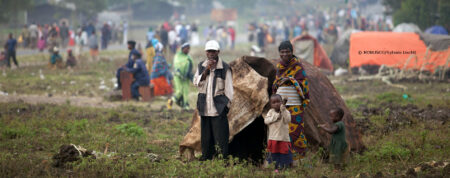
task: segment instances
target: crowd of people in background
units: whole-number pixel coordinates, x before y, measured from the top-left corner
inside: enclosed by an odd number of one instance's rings
[[[282,41],[291,39],[298,36],[306,33],[314,37],[322,44],[334,44],[338,38],[340,34],[349,29],[354,29],[362,31],[391,31],[393,28],[393,23],[391,19],[386,19],[381,16],[364,16],[358,8],[353,8],[350,4],[347,8],[337,9],[332,9],[299,15],[281,16],[276,16],[272,18],[263,18],[248,24],[248,41],[256,43],[258,47],[263,51],[267,44],[276,44]]]
[[[125,44],[127,40],[127,30],[128,26],[127,22],[123,22],[117,25],[111,22],[105,22],[102,27],[96,27],[93,22],[81,24],[75,28],[70,25],[67,20],[63,20],[59,23],[47,24],[39,24],[34,22],[23,26],[17,38],[13,38],[13,34],[9,34],[7,42],[4,45],[4,51],[2,51],[4,62],[6,66],[11,67],[10,62],[10,58],[18,67],[18,63],[16,57],[16,49],[18,48],[36,50],[42,52],[47,50],[52,57],[55,53],[59,54],[60,50],[67,50],[67,61],[71,65],[56,65],[58,69],[64,66],[69,66],[74,67],[76,64],[76,58],[80,58],[84,48],[89,48],[91,60],[98,60],[99,45],[102,50],[106,50],[110,44],[114,43],[119,44]],[[56,68],[54,64],[55,60],[49,59],[49,66],[53,66],[52,69]]]
[[[70,26],[67,21],[62,21],[61,23],[45,24],[38,24],[33,22],[29,25],[24,25],[22,29],[18,40],[23,48],[38,49],[42,51],[47,48],[51,50],[55,46],[66,49],[69,46],[73,46],[77,45],[84,46],[88,45],[88,38],[92,35],[101,36],[101,45],[102,49],[107,49],[109,43],[125,43],[128,39],[124,39],[127,26],[126,22],[118,25],[111,22],[104,23],[102,27],[96,27],[93,22],[83,24],[76,27]]]

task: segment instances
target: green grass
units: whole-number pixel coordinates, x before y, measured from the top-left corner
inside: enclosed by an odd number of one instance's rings
[[[212,176],[227,177],[308,176],[333,176],[345,177],[354,176],[362,172],[366,172],[372,175],[380,171],[386,174],[393,175],[400,174],[399,170],[405,170],[422,162],[434,160],[438,161],[450,159],[448,153],[450,149],[448,124],[438,125],[426,122],[418,122],[414,125],[402,128],[395,132],[384,134],[379,131],[363,137],[368,150],[360,155],[354,154],[346,169],[336,174],[332,166],[321,159],[320,152],[309,152],[300,167],[291,169],[275,174],[273,167],[266,169],[233,159],[228,161],[218,160],[203,162],[195,161],[187,163],[176,159],[179,143],[187,132],[190,124],[191,113],[178,111],[172,112],[170,118],[160,117],[161,113],[153,111],[149,108],[135,106],[129,107],[105,109],[78,107],[67,105],[33,105],[21,103],[0,103],[0,127],[2,131],[0,146],[0,173],[6,177],[45,176],[108,177],[112,176],[137,177],[147,177],[151,176],[162,177],[208,177]],[[55,168],[51,167],[52,155],[57,153],[61,145],[71,143],[82,146],[90,150],[102,152],[109,143],[109,152],[115,152],[111,157],[103,156],[96,159],[90,158],[85,158],[80,161],[69,164],[66,168]],[[158,162],[151,162],[147,156],[148,152],[158,154],[162,159]],[[377,124],[373,127],[382,127]]]
[[[409,88],[405,90],[389,87],[380,81],[338,82],[336,86],[355,118],[366,118],[370,120],[370,132],[366,132],[362,139],[368,149],[361,154],[353,154],[346,169],[337,173],[333,171],[333,166],[322,159],[323,151],[310,151],[299,167],[276,173],[273,167],[266,169],[233,159],[227,161],[219,160],[204,162],[195,161],[187,163],[177,159],[179,144],[190,127],[192,112],[161,111],[153,106],[165,106],[166,98],[160,97],[148,104],[138,105],[123,103],[119,108],[96,108],[72,106],[69,99],[65,104],[58,105],[40,104],[31,105],[22,102],[0,103],[0,174],[4,177],[34,177],[38,176],[55,177],[233,177],[319,177],[323,176],[334,177],[353,177],[363,172],[373,175],[378,172],[397,177],[409,168],[427,161],[448,161],[450,151],[448,122],[441,124],[408,117],[412,124],[406,124],[387,132],[383,130],[391,124],[390,116],[394,111],[385,108],[389,105],[397,105],[402,106],[412,104],[424,109],[430,104],[439,108],[450,108],[450,96],[448,83],[401,83]],[[25,66],[15,70],[5,70],[5,75],[0,75],[0,90],[12,94],[22,94],[80,96],[99,97],[108,91],[99,89],[102,79],[107,87],[112,88],[116,69],[126,62],[126,50],[101,52],[102,61],[88,62],[86,58],[81,59],[79,66],[72,70],[64,69],[50,70],[44,65]],[[58,152],[60,146],[71,143],[82,146],[88,149],[103,152],[108,143],[110,153],[115,152],[110,156],[101,156],[96,159],[86,158],[68,165],[65,169],[51,167],[52,156]],[[221,58],[229,62],[248,53],[249,44],[239,44],[236,51],[225,50],[221,51]],[[205,59],[205,54],[201,47],[193,47],[191,53],[195,64]],[[21,62],[48,62],[48,56],[23,56]],[[378,114],[366,116],[360,111],[362,107],[383,109]],[[195,106],[196,88],[192,86],[189,99],[191,107]],[[151,162],[147,153],[157,153],[161,158],[159,162]],[[40,79],[39,70],[45,75],[45,79]],[[402,98],[404,94],[408,95],[407,99]]]

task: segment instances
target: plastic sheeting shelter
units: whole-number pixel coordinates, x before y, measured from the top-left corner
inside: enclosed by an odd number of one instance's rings
[[[400,23],[402,24],[398,24],[393,30],[393,32],[407,32],[420,33],[422,32],[418,26],[412,23]]]
[[[325,51],[315,38],[311,36],[306,34],[307,35],[302,35],[294,38],[290,41],[293,45],[294,49],[294,53],[295,55],[319,68],[324,69],[331,71],[333,71],[333,67],[331,62]]]
[[[428,49],[425,43],[421,40],[419,35],[415,33],[376,32],[359,32],[351,35],[350,42],[350,48],[349,52],[350,60],[350,67],[360,67],[364,65],[379,65],[377,66],[385,65],[391,67],[410,69],[434,71],[437,67],[441,66],[450,65],[447,61],[450,55],[450,50],[448,47],[441,51],[435,51]]]
[[[448,33],[447,31],[444,27],[440,26],[436,26],[438,25],[430,27],[425,30],[425,33],[433,34],[442,35],[448,35]]]

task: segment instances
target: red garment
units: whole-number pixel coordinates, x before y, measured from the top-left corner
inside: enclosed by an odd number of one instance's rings
[[[291,148],[291,142],[279,141],[273,140],[269,140],[268,143],[267,148],[268,152],[273,153],[277,153],[286,154],[290,152]]]
[[[229,33],[232,41],[235,41],[235,30],[234,29],[230,27],[228,30]]]
[[[156,78],[151,80],[150,82],[154,85],[154,96],[157,96],[168,95],[172,94],[172,86],[168,83],[166,78],[163,76]]]

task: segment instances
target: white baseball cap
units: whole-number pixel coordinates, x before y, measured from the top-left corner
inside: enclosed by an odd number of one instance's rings
[[[214,40],[212,40],[208,41],[205,45],[205,51],[210,50],[216,50],[216,51],[220,50],[220,47],[218,42]]]

